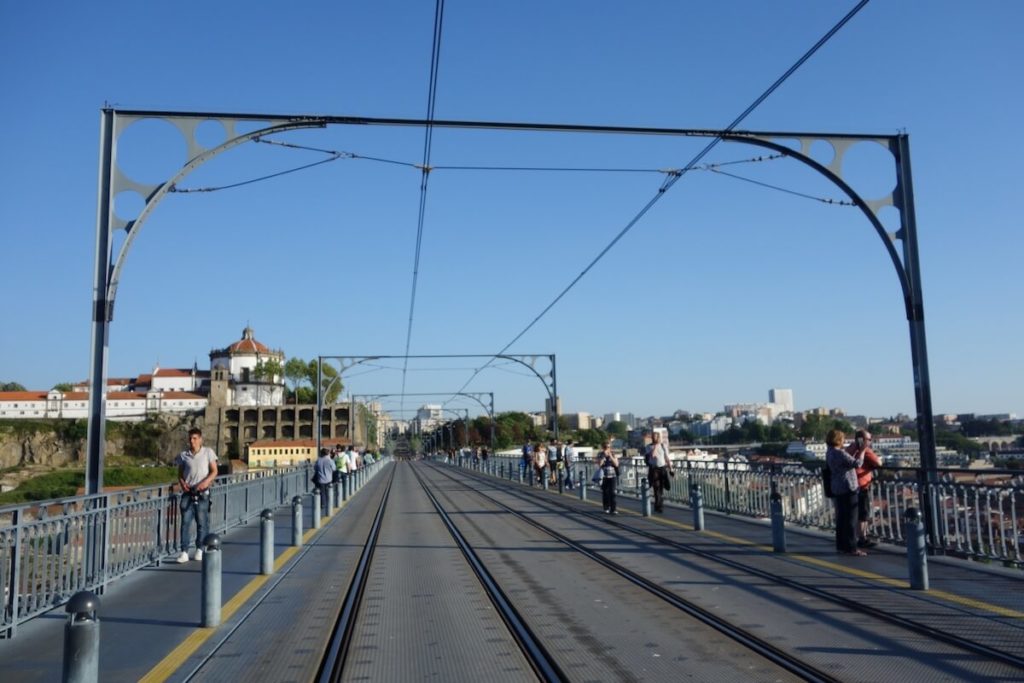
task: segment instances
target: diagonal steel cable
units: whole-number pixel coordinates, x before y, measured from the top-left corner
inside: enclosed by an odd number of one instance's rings
[[[495,358],[504,353],[531,329],[629,232],[661,199],[685,174],[694,169],[704,157],[714,149],[722,140],[722,134],[714,138],[682,168],[670,174],[661,185],[654,196],[646,203],[620,231],[588,264],[531,322],[500,350],[495,354]],[[858,13],[868,4],[869,0],[860,0],[857,4],[763,92],[721,132],[730,133],[774,92]],[[459,391],[464,391],[475,378],[494,361],[493,357],[475,371]]]

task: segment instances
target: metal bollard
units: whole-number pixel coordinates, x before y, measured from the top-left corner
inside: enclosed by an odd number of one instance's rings
[[[518,483],[523,484],[524,482],[524,466],[521,465],[521,466],[517,468],[518,470]]]
[[[222,583],[221,579],[222,569],[221,540],[217,534],[208,534],[203,541],[205,548],[202,566],[201,605],[201,626],[205,628],[213,628],[220,624],[221,617]]]
[[[292,541],[291,545],[299,548],[302,544],[303,529],[302,528],[303,523],[302,504],[302,496],[295,496],[292,500]]]
[[[647,517],[651,516],[651,503],[649,490],[650,486],[648,481],[645,477],[641,483],[641,492],[642,514],[643,517]]]
[[[699,531],[703,531],[705,527],[704,522],[703,500],[701,491],[698,484],[694,484],[691,488],[691,506],[693,510],[693,525],[695,530]]]
[[[330,507],[332,514],[340,507],[339,484],[341,482],[332,482],[330,487],[331,495],[331,503]]]
[[[541,474],[543,489],[545,491],[547,491],[549,487],[549,477],[548,475],[549,471],[546,467],[541,470]]]
[[[274,529],[273,512],[269,509],[264,509],[261,513],[261,550],[260,573],[263,575],[268,575],[273,573],[274,554]]]
[[[782,502],[782,498],[778,491],[774,491],[771,495],[770,500],[770,512],[772,532],[773,550],[777,553],[785,553],[787,550],[785,528],[785,521]]]
[[[579,469],[580,475],[577,480],[577,484],[579,491],[579,498],[582,502],[587,500],[587,489],[589,481],[589,475],[586,467],[581,466]]]
[[[100,624],[97,614],[101,601],[93,592],[82,591],[75,594],[66,605],[67,618],[64,634],[63,671],[62,678],[63,683],[95,683],[98,679],[99,648],[100,642]]]
[[[911,507],[906,510],[905,515],[903,531],[906,540],[910,587],[915,590],[929,590],[929,580],[927,566],[927,552],[924,525],[916,508]]]
[[[564,493],[564,479],[563,472],[561,468],[556,468],[556,474],[558,486],[558,491],[560,495]]]
[[[312,492],[312,529],[319,529],[321,525],[321,511],[320,492],[318,488],[314,488]]]

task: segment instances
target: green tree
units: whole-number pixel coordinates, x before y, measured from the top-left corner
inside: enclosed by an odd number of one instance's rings
[[[343,388],[343,383],[340,379],[338,370],[333,366],[329,364],[321,364],[320,368],[321,388],[323,404],[326,405],[335,403]],[[314,393],[317,385],[318,372],[316,360],[311,360],[307,365],[307,379],[310,385],[314,388]]]
[[[68,392],[72,391],[73,387],[72,383],[66,382],[62,382],[53,386],[52,390],[63,392]]]
[[[613,421],[604,426],[604,430],[610,435],[616,438],[625,439],[628,434],[628,427],[624,421]]]
[[[308,367],[306,362],[298,358],[290,358],[285,364],[283,370],[284,377],[291,383],[292,394],[296,402],[298,402],[298,391],[301,386],[308,378]]]
[[[851,435],[855,432],[855,428],[848,421],[828,416],[814,415],[807,415],[799,431],[800,436],[806,439],[816,441],[823,441],[828,431],[832,429],[841,429],[846,435]]]
[[[15,382],[6,382],[4,383],[0,383],[0,391],[10,392],[17,391],[26,391],[25,387],[19,383]]]
[[[580,445],[598,448],[602,447],[607,435],[604,431],[597,429],[586,429],[579,432],[576,440]]]

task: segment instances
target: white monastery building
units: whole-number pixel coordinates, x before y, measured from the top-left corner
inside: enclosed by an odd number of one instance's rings
[[[195,365],[190,369],[164,368],[156,367],[151,373],[132,378],[107,378],[106,415],[109,420],[140,421],[153,414],[162,413],[182,414],[204,410],[207,406],[211,377],[214,372],[220,378],[228,381],[228,402],[237,405],[284,405],[283,365],[285,356],[282,350],[272,350],[254,338],[252,329],[247,326],[243,331],[242,338],[225,348],[210,351],[211,371],[200,371]],[[0,419],[84,419],[88,417],[88,381],[75,384],[68,393],[57,390],[0,392]]]

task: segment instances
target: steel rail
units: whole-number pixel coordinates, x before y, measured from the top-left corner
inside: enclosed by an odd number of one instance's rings
[[[440,516],[446,527],[467,560],[493,604],[540,680],[547,681],[568,681],[568,678],[526,623],[485,567],[468,542],[461,534],[448,514],[432,492],[415,466],[410,465],[414,475]]]
[[[637,586],[647,591],[693,618],[712,628],[775,664],[806,681],[837,683],[841,680],[810,665],[768,642],[729,622],[700,606],[677,595],[601,554],[583,546],[562,534],[535,521],[520,512],[477,489],[470,489],[475,493],[539,530]],[[454,476],[435,466],[438,471],[453,481],[459,482]]]
[[[384,514],[397,468],[397,464],[391,470],[391,475],[384,492],[350,585],[341,611],[332,633],[329,644],[316,676],[317,683],[329,683],[340,681],[355,628],[358,609],[361,604],[369,576],[369,569],[376,547]]]
[[[1024,669],[1024,658],[991,647],[984,644],[936,629],[926,624],[881,610],[842,596],[761,570],[690,544],[673,540],[652,532],[641,530],[599,514],[581,510],[557,499],[545,500],[526,496],[511,488],[508,492],[520,498],[537,502],[554,504],[563,509],[598,520],[678,550],[682,550],[705,559],[755,576],[817,598],[869,616],[906,630],[918,636],[925,636],[1016,668]],[[475,478],[481,475],[470,474]]]

